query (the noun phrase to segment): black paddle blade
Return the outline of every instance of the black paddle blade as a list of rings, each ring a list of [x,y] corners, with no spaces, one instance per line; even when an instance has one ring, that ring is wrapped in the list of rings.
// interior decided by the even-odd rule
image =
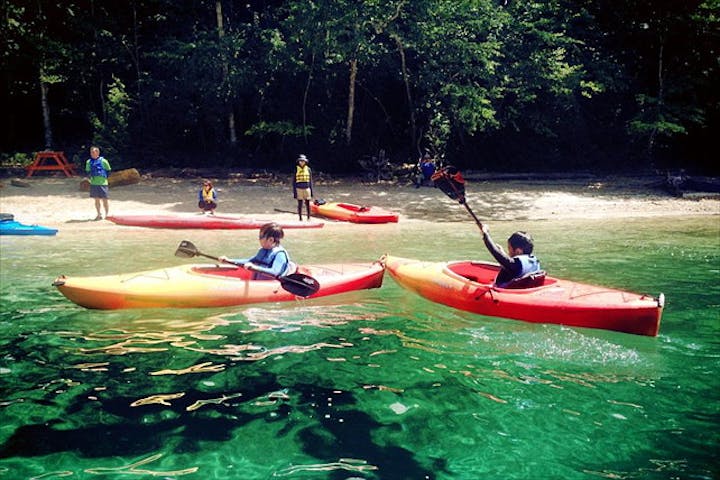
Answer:
[[[435,187],[439,188],[441,190],[449,197],[454,200],[456,200],[461,204],[465,203],[465,181],[460,172],[456,167],[449,165],[440,169],[433,174],[431,178]]]
[[[281,283],[282,287],[289,292],[302,297],[307,297],[313,295],[319,290],[320,286],[319,282],[315,278],[299,273],[295,273],[285,276],[277,278]]]
[[[191,242],[186,240],[182,240],[175,253],[175,256],[183,258],[192,258],[198,255],[199,252],[195,245]]]

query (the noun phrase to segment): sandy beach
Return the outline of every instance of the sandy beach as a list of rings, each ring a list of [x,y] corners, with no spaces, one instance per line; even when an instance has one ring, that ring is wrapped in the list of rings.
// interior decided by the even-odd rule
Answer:
[[[692,216],[708,216],[716,223],[720,214],[720,194],[694,194],[679,198],[648,186],[648,179],[632,177],[590,177],[581,179],[539,180],[469,180],[466,187],[468,204],[485,219],[496,221],[515,219],[549,220],[558,219],[603,219]],[[13,214],[19,222],[34,223],[65,229],[71,223],[80,228],[98,228],[111,222],[93,222],[95,211],[93,201],[80,187],[81,177],[35,176],[29,178],[11,177],[0,180],[0,211]],[[428,187],[416,188],[409,184],[383,183],[366,183],[350,178],[334,179],[325,177],[315,183],[315,196],[326,200],[376,205],[399,212],[402,220],[467,221],[467,212],[436,189]],[[218,213],[243,215],[266,218],[293,218],[295,204],[289,183],[276,175],[269,174],[253,176],[229,174],[221,178],[213,178],[220,197]],[[172,177],[144,174],[138,184],[113,187],[110,193],[110,214],[130,213],[177,212],[197,213],[197,194],[202,176]]]

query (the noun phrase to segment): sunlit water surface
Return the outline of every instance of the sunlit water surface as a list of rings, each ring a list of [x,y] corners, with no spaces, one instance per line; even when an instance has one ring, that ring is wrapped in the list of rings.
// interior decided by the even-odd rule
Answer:
[[[51,286],[54,276],[122,273],[189,262],[172,256],[179,241],[187,238],[209,254],[248,255],[257,248],[257,232],[143,230],[128,227],[64,228],[57,237],[0,237],[2,309],[0,313],[0,478],[119,478],[256,479],[458,479],[501,478],[624,479],[717,478],[720,437],[720,248],[717,217],[602,221],[494,221],[491,226],[498,241],[519,227],[533,232],[544,267],[556,276],[654,294],[664,291],[668,302],[658,338],[529,323],[478,316],[432,303],[401,289],[387,275],[382,288],[314,300],[219,309],[90,311],[70,303]],[[425,221],[417,204],[399,224],[371,226],[329,223],[321,230],[287,231],[284,243],[298,262],[374,261],[384,253],[431,260],[488,259],[473,221],[458,206],[455,220]]]

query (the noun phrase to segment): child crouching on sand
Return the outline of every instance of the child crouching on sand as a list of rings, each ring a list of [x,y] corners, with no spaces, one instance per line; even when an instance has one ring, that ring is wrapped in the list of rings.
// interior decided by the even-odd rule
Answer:
[[[214,211],[217,207],[217,194],[210,180],[204,180],[202,188],[198,191],[198,206],[203,214],[208,212],[212,215],[214,215]]]

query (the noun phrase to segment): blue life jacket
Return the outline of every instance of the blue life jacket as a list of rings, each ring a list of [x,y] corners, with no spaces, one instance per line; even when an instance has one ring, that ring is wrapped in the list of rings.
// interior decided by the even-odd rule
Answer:
[[[99,157],[96,159],[90,159],[90,176],[95,177],[101,177],[108,178],[107,170],[103,166],[102,162],[104,157]]]
[[[435,164],[432,162],[422,162],[420,167],[424,178],[427,180],[429,180],[435,172],[436,170]]]
[[[538,259],[533,255],[524,254],[514,257],[519,260],[522,266],[521,272],[516,277],[521,277],[526,275],[540,270],[540,264]]]
[[[286,275],[290,272],[292,265],[288,254],[283,246],[279,245],[271,249],[261,249],[258,253],[252,260],[252,262],[266,268],[271,268],[278,254],[283,254],[286,259],[286,265],[282,272],[279,273],[280,276]],[[261,271],[256,273],[262,273]]]
[[[496,281],[496,286],[498,287],[505,288],[512,284],[519,279],[531,273],[542,271],[539,260],[533,255],[524,254],[513,257],[520,262],[521,267],[521,271],[511,279],[501,282]],[[501,277],[499,273],[497,277]],[[505,271],[504,269],[501,273]]]

